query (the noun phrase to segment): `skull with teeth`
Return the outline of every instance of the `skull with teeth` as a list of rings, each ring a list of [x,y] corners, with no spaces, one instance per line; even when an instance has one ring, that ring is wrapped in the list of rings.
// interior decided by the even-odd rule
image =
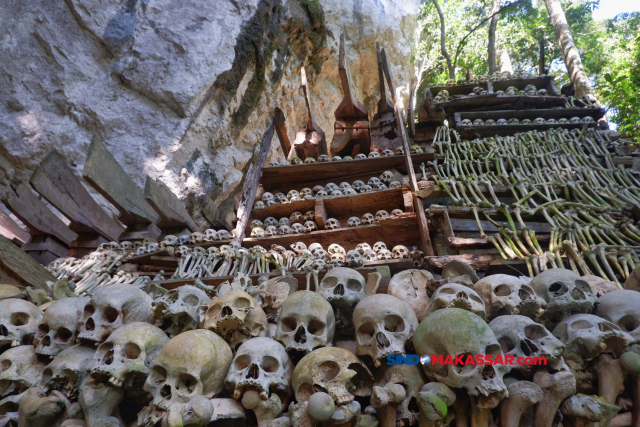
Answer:
[[[292,234],[292,231],[290,226],[286,225],[280,225],[278,228],[278,235],[285,235]]]
[[[295,352],[308,353],[319,347],[330,346],[333,340],[335,325],[335,318],[333,310],[329,302],[316,292],[308,291],[293,292],[285,301],[277,321],[277,328],[274,338],[283,344],[288,352]]]
[[[265,231],[263,228],[259,227],[256,227],[252,229],[250,236],[253,238],[261,238],[265,237]]]
[[[503,358],[501,347],[490,327],[478,316],[469,311],[456,308],[447,308],[433,313],[425,318],[415,332],[413,341],[418,354],[425,354],[446,357],[452,355],[460,355],[465,361],[470,357],[475,359],[477,355],[491,356],[494,360],[499,356]],[[422,366],[431,381],[438,381],[452,388],[465,388],[470,395],[487,397],[493,395],[504,393],[507,388],[503,381],[503,376],[509,372],[509,365],[503,365],[466,364],[462,365],[450,364],[431,364]]]
[[[363,253],[371,249],[371,246],[367,243],[361,243],[356,246],[356,250],[361,254],[365,254]]]
[[[366,284],[364,277],[358,272],[350,268],[341,267],[337,267],[328,271],[322,280],[317,291],[321,295],[330,303],[335,314],[336,322],[336,328],[344,335],[353,335],[353,325],[352,321],[353,311],[356,305],[366,296],[365,292]]]
[[[484,301],[485,306],[487,310],[487,318],[492,319],[502,315],[515,314],[520,314],[529,317],[540,317],[544,311],[546,302],[536,294],[531,286],[527,284],[525,279],[504,274],[495,274],[484,278],[475,283],[474,289]]]
[[[331,160],[328,155],[324,154],[321,154],[318,158],[318,162],[329,162]]]
[[[111,333],[119,327],[125,324],[135,322],[152,322],[151,311],[152,300],[150,296],[138,288],[130,284],[118,283],[102,288],[97,291],[86,306],[78,325],[79,334],[77,340],[98,343],[106,340]]]
[[[362,218],[362,224],[369,225],[373,224],[375,222],[375,218],[372,214],[368,213],[365,213]]]
[[[389,217],[389,213],[387,211],[383,210],[380,210],[376,212],[375,217],[376,222]]]
[[[364,396],[370,394],[373,377],[366,366],[358,360],[354,354],[348,350],[336,347],[325,347],[314,351],[302,358],[293,371],[292,385],[297,402],[307,402],[315,392],[326,392],[337,405],[345,405],[353,401],[355,396]]]
[[[398,245],[393,248],[392,253],[392,258],[395,259],[404,259],[411,258],[408,248],[402,245]]]
[[[158,327],[142,322],[134,322],[122,326],[114,331],[106,341],[99,346],[93,358],[93,362],[88,368],[94,383],[103,383],[107,381],[119,388],[125,385],[140,388],[144,383],[151,367],[162,348],[169,340],[164,332]]]
[[[347,226],[352,227],[359,226],[360,224],[360,220],[359,218],[354,216],[355,217],[351,217],[348,219]]]
[[[300,223],[293,223],[291,227],[291,234],[302,234],[304,231],[304,226]]]
[[[390,182],[395,180],[395,175],[390,171],[385,171],[379,176],[380,180],[386,184],[389,184]]]
[[[387,249],[386,243],[378,241],[380,242],[376,242],[373,246],[373,250],[377,253],[378,253],[383,249]]]
[[[504,315],[494,319],[489,324],[502,348],[504,355],[513,355],[515,360],[520,357],[544,357],[547,361],[547,366],[554,370],[566,368],[562,355],[564,351],[564,344],[555,337],[542,325],[535,322],[527,317],[519,315]],[[520,370],[525,377],[530,378],[533,374],[534,365],[518,365],[512,369]]]
[[[240,399],[244,391],[248,389],[253,389],[257,391],[263,400],[267,400],[270,393],[276,393],[280,398],[284,407],[288,399],[292,374],[294,366],[285,349],[279,342],[271,338],[257,337],[249,340],[239,347],[226,378],[225,383],[226,388],[231,391],[235,399]]]
[[[21,299],[8,298],[0,301],[0,346],[9,345],[13,347],[25,344],[32,344],[37,326],[40,322],[43,316],[42,311],[33,304]]]
[[[346,255],[345,259],[345,263],[350,267],[357,268],[362,267],[364,263],[362,256],[358,250],[350,250]]]
[[[86,383],[89,379],[87,368],[95,353],[95,349],[81,345],[74,345],[60,352],[44,370],[38,386],[42,390],[50,391],[55,390],[59,391],[72,401],[76,401],[78,396],[79,388]]]
[[[244,342],[251,338],[262,336],[266,336],[267,319],[263,310],[249,294],[239,289],[234,289],[221,297],[212,299],[206,314],[205,328],[213,331],[217,333],[227,341],[234,349],[240,346]]]
[[[385,157],[392,156],[394,155],[393,151],[389,150],[390,149],[386,149],[382,151],[382,156]]]
[[[334,230],[334,229],[338,229],[340,228],[340,224],[337,219],[333,218],[329,218],[326,222],[325,225],[325,229]]]
[[[640,347],[640,292],[626,289],[614,291],[601,296],[595,312],[596,315],[618,326],[625,332],[629,333],[635,342],[632,346],[634,348]]]
[[[441,286],[435,291],[427,308],[427,316],[435,311],[453,307],[462,309],[473,312],[484,320],[486,318],[485,303],[473,289],[457,283],[448,283]]]
[[[273,225],[270,225],[265,228],[264,233],[265,236],[272,237],[278,235],[278,229],[277,227]]]
[[[371,262],[376,261],[378,260],[376,251],[370,250],[366,250],[362,255],[364,262]]]
[[[597,301],[597,296],[592,292],[588,283],[572,271],[564,269],[557,268],[547,270],[537,275],[528,285],[536,292],[536,294],[546,302],[546,306],[544,314],[540,318],[540,322],[546,326],[549,330],[556,326],[563,317],[570,314],[583,313],[587,313],[592,310]]]
[[[363,181],[359,180],[355,180],[351,185],[352,188],[357,191],[360,192],[360,191],[364,185],[365,185]]]
[[[20,394],[39,381],[46,365],[38,360],[35,355],[35,348],[31,345],[22,345],[7,350],[0,355],[0,398],[15,394]]]
[[[197,329],[203,326],[205,312],[211,301],[211,300],[204,291],[194,286],[186,285],[172,290],[154,300],[152,304],[153,315],[156,325],[162,328],[171,338],[187,330]]]
[[[290,215],[289,220],[291,224],[300,223],[304,222],[303,221],[303,216],[301,212],[295,212]]]
[[[330,260],[332,264],[333,264],[339,267],[342,267],[346,265],[346,254],[342,253],[333,253],[335,254],[331,254]]]
[[[48,356],[52,358],[65,349],[71,346],[75,343],[77,332],[76,330],[78,321],[83,312],[84,306],[89,302],[89,298],[65,298],[56,301],[48,307],[43,317],[38,326],[34,341],[37,354]]]
[[[375,294],[365,298],[356,305],[353,314],[353,322],[356,333],[356,339],[357,345],[356,354],[360,356],[367,356],[371,357],[376,367],[380,366],[382,359],[391,354],[402,354],[407,352],[405,346],[410,343],[419,321],[410,305],[396,297],[386,294]]]
[[[312,232],[317,230],[317,223],[316,225],[315,221],[306,221],[304,225],[304,232]]]

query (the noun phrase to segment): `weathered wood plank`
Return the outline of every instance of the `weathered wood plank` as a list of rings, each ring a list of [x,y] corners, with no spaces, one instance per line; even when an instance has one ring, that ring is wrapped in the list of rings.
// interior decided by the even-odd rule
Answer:
[[[284,112],[283,114],[282,110],[276,106],[274,115],[275,119],[274,124],[277,135],[285,158],[289,158],[288,157],[291,151],[291,145],[287,133]]]
[[[413,195],[412,193],[407,187],[403,186],[402,189],[403,193],[402,193],[404,205],[404,211],[407,212],[414,212],[415,208],[413,202]]]
[[[468,254],[445,256],[440,256],[426,257],[427,262],[434,268],[440,269],[443,268],[446,263],[452,260],[459,260],[466,263],[476,270],[485,271],[491,261],[501,259],[500,254],[490,254],[486,253],[484,254]]]
[[[315,202],[315,206],[314,210],[315,214],[315,221],[320,229],[324,229],[326,222],[328,218],[323,199],[317,199]]]
[[[0,208],[0,234],[6,237],[10,240],[18,240],[22,245],[30,239],[29,233],[22,229],[4,210],[5,209]]]
[[[31,240],[22,246],[22,250],[29,253],[34,252],[46,251],[59,257],[65,257],[68,252],[68,248],[56,238],[52,236],[46,235],[48,236],[32,236]]]
[[[20,284],[47,290],[48,292],[49,288],[46,282],[49,281],[55,282],[55,277],[36,261],[8,239],[0,235],[0,280],[4,281],[5,275],[11,277]]]
[[[270,121],[260,143],[257,159],[255,165],[250,165],[245,181],[240,200],[240,204],[237,211],[237,223],[235,237],[235,241],[242,241],[245,235],[245,230],[248,223],[251,212],[262,173],[265,161],[270,148],[274,132],[274,128],[275,116],[273,116]]]
[[[77,232],[97,232],[111,240],[117,240],[125,229],[107,213],[100,206],[84,187],[57,151],[52,150],[40,164],[32,176],[30,182],[32,187],[71,221],[70,229]]]
[[[83,177],[102,195],[119,210],[120,214],[119,220],[126,225],[130,225],[142,223],[155,223],[160,219],[160,215],[145,201],[143,192],[131,179],[98,137],[93,136],[83,171]]]
[[[120,239],[124,241],[125,240],[131,241],[138,240],[142,240],[145,238],[159,239],[157,238],[163,233],[155,224],[151,223],[152,224],[141,224],[133,225],[129,226],[125,232],[121,235]]]
[[[13,189],[9,189],[2,195],[2,200],[9,210],[27,226],[31,235],[53,235],[68,245],[71,242],[76,239],[78,235],[73,231],[44,204],[33,192],[27,184],[20,182]]]
[[[451,224],[453,229],[459,231],[479,231],[475,219],[469,219],[451,218]],[[528,227],[537,233],[550,233],[551,225],[547,223],[540,223],[526,222]],[[481,220],[481,225],[485,233],[490,232],[496,232],[499,230],[493,224],[485,220]],[[508,222],[496,220],[497,224],[503,224],[505,228],[509,229]],[[483,215],[479,215],[480,218],[483,218]]]
[[[485,249],[496,248],[491,242],[486,239],[480,238],[449,237],[448,239],[450,246],[454,248],[463,250],[478,249]],[[540,242],[548,242],[550,238],[550,235],[543,235],[537,234],[536,239]]]
[[[153,207],[160,216],[160,220],[156,225],[161,228],[188,226],[191,232],[200,231],[200,229],[193,220],[185,208],[184,205],[168,187],[165,183],[159,180],[155,180],[148,176],[145,183],[144,196],[145,200]]]

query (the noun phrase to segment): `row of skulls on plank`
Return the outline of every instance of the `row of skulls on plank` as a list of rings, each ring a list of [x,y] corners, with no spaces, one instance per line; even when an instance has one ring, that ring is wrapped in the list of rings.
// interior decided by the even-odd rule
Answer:
[[[12,298],[0,301],[0,411],[0,423],[23,426],[203,426],[208,425],[313,426],[322,425],[369,426],[454,425],[552,427],[559,408],[565,426],[581,425],[584,420],[607,422],[616,416],[616,425],[623,425],[640,406],[637,387],[640,370],[640,293],[562,269],[548,269],[532,279],[498,274],[479,279],[470,267],[455,261],[446,265],[440,281],[424,270],[405,270],[392,277],[387,293],[375,293],[359,272],[341,266],[327,272],[316,290],[295,291],[295,279],[289,276],[271,277],[254,296],[232,285],[214,295],[189,284],[165,293],[147,293],[129,284],[114,284],[95,293],[92,298],[67,297],[39,307],[25,300]],[[547,358],[547,365],[390,365],[388,355],[413,354],[423,355],[481,355]]]

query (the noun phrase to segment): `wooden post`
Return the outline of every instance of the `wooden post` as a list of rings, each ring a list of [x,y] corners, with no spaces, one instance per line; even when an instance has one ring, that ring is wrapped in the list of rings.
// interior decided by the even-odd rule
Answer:
[[[540,47],[539,68],[538,72],[540,76],[541,75],[545,74],[545,39],[544,35],[542,35],[540,41],[539,45]]]
[[[421,233],[421,242],[423,252],[428,256],[433,256],[434,254],[429,231],[428,223],[421,200],[416,195],[418,190],[418,186],[414,171],[410,152],[410,148],[406,134],[401,112],[396,98],[395,87],[390,71],[390,67],[388,58],[384,49],[382,49],[382,65],[392,97],[398,127],[401,137],[403,143],[406,166],[408,175],[410,188],[413,194],[414,204]]]
[[[282,148],[285,158],[289,158],[288,157],[291,151],[291,145],[287,134],[284,114],[280,108],[276,107],[274,115],[275,119],[274,123],[276,132]]]
[[[268,125],[266,130],[260,142],[260,146],[258,156],[255,165],[250,165],[241,195],[241,199],[237,214],[238,219],[235,231],[235,241],[241,242],[245,235],[245,231],[255,198],[259,182],[262,175],[262,171],[267,155],[269,151],[274,132],[274,125],[276,118],[275,113]]]

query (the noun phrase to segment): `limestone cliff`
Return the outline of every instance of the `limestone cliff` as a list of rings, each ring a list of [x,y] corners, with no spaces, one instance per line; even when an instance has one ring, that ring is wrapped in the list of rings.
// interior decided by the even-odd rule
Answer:
[[[274,106],[279,106],[285,112],[290,139],[305,120],[304,102],[299,89],[301,64],[307,68],[315,117],[330,142],[333,132],[333,112],[342,98],[337,75],[337,53],[340,33],[345,33],[351,73],[357,95],[373,115],[378,96],[375,51],[375,40],[388,50],[399,90],[404,95],[412,72],[410,64],[411,43],[419,0],[98,0],[32,1],[6,0],[0,7],[0,126],[0,154],[7,159],[0,164],[9,176],[27,180],[41,159],[55,147],[80,176],[92,134],[99,136],[133,179],[142,187],[146,175],[164,181],[184,202],[202,226],[228,224],[233,218],[234,200]],[[275,139],[269,161],[281,156],[279,145]]]

